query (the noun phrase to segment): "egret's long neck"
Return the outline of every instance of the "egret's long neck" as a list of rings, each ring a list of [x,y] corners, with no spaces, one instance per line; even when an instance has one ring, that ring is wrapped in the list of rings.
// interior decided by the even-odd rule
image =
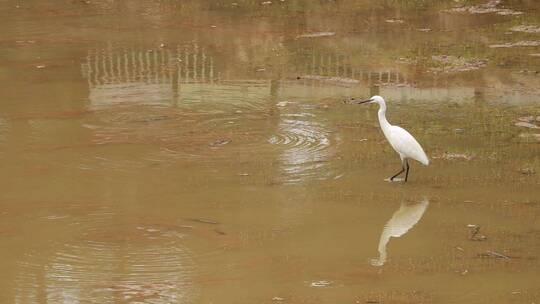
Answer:
[[[381,128],[385,134],[386,135],[389,130],[391,125],[390,124],[386,118],[385,113],[386,115],[386,106],[384,102],[384,101],[380,103],[379,102],[380,109],[379,107],[378,114],[379,121]]]

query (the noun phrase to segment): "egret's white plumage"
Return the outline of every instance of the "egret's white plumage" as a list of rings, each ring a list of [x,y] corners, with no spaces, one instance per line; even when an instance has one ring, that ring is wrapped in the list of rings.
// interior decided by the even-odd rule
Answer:
[[[407,160],[409,158],[416,160],[425,165],[429,165],[429,160],[425,152],[415,138],[406,130],[398,126],[394,126],[389,123],[386,118],[386,104],[384,99],[380,96],[375,95],[368,100],[359,103],[376,103],[379,105],[378,116],[381,128],[385,136],[392,147],[399,155],[402,161],[403,169],[399,172],[390,178],[390,180],[407,170],[405,181],[407,180],[409,168]]]
[[[398,126],[390,126],[390,130],[387,136],[386,132],[385,134],[389,142],[394,149],[394,150],[398,152],[401,158],[411,158],[425,165],[429,165],[429,160],[427,156],[420,145],[416,140],[409,132],[402,128]]]

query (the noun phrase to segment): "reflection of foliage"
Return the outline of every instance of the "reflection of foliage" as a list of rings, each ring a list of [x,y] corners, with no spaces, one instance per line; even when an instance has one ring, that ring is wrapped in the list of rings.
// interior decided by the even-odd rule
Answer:
[[[291,0],[284,1],[278,0],[269,1],[259,0],[239,0],[217,1],[206,0],[204,1],[185,1],[181,2],[165,1],[161,1],[168,5],[175,4],[185,9],[190,8],[195,9],[228,11],[233,12],[240,12],[244,14],[262,16],[281,16],[284,11],[291,12],[316,13],[333,11],[352,15],[365,12],[366,9],[419,9],[432,8],[440,9],[447,8],[456,2],[448,0],[443,1],[431,0],[410,0],[406,1],[398,0],[373,1],[365,0],[361,1],[355,0],[327,1]]]
[[[534,33],[540,33],[540,26],[528,25],[520,25],[510,28],[510,30],[515,32]]]
[[[411,77],[423,76],[430,78],[429,72],[464,72],[476,70],[487,65],[491,67],[508,66],[514,69],[534,69],[538,64],[529,53],[533,50],[538,53],[534,47],[502,49],[490,48],[489,45],[506,45],[511,46],[520,41],[534,41],[539,38],[531,37],[537,29],[535,18],[539,15],[536,11],[527,9],[527,3],[520,2],[476,1],[394,0],[372,1],[365,0],[319,1],[297,0],[256,0],[190,1],[161,1],[161,6],[173,5],[175,18],[189,20],[193,14],[203,17],[194,21],[198,26],[209,27],[216,24],[219,34],[211,39],[222,40],[220,46],[232,65],[240,64],[254,72],[253,77],[292,77],[306,70],[320,69],[320,75],[327,75],[324,65],[339,65],[333,69],[339,73],[348,69],[371,69],[376,70],[397,69]],[[527,13],[516,18],[510,15],[502,17],[494,13],[473,14],[467,9],[465,13],[443,13],[457,7],[478,7],[487,12],[508,9]],[[399,20],[403,22],[388,22],[388,20]],[[324,35],[319,33],[336,33],[331,35]],[[440,56],[448,56],[443,61]],[[162,9],[164,14],[169,10]]]
[[[437,65],[429,69],[429,71],[437,73],[449,73],[464,72],[476,70],[486,66],[487,62],[488,61],[480,59],[472,58],[466,58],[453,56],[441,55],[435,55],[431,57],[432,61]]]

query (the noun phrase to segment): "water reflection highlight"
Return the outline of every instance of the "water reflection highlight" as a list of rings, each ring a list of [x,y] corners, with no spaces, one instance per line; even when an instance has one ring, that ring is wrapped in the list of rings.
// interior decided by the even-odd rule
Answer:
[[[391,219],[386,224],[381,234],[378,247],[379,257],[370,261],[371,265],[376,266],[383,266],[387,260],[387,253],[386,249],[391,237],[400,237],[407,233],[411,228],[419,222],[426,210],[429,204],[428,198],[424,198],[420,202],[411,204],[403,202],[398,210],[393,215]]]

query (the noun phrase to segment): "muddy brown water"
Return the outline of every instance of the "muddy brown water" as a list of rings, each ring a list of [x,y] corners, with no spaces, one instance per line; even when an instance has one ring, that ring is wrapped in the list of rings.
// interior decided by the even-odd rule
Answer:
[[[540,8],[537,1],[190,1],[5,1],[0,4],[0,183],[0,303],[538,303],[540,299],[540,160]],[[375,107],[344,104],[346,99],[369,97],[375,93],[387,97],[389,122],[406,127],[418,138],[432,161],[428,167],[413,163],[408,184],[384,181],[399,169],[399,159],[379,131]]]

